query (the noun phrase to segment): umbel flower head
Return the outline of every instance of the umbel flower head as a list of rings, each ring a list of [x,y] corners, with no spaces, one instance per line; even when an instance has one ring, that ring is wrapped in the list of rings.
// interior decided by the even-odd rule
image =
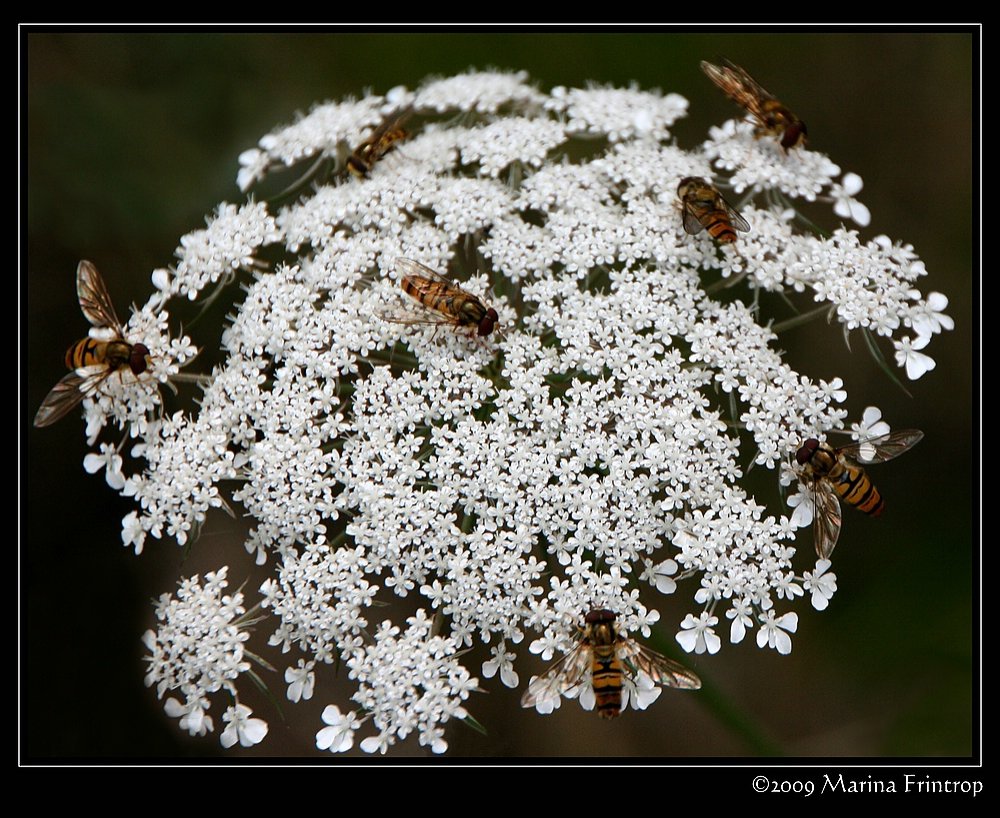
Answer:
[[[547,660],[569,651],[589,610],[612,611],[622,634],[641,641],[659,619],[700,662],[724,661],[723,643],[744,640],[788,654],[806,590],[816,610],[826,609],[839,585],[828,561],[813,562],[810,536],[773,496],[755,498],[740,484],[746,464],[787,472],[802,441],[845,427],[844,380],[820,381],[785,364],[776,342],[781,327],[821,313],[890,352],[911,379],[930,371],[927,343],[950,324],[944,296],[916,289],[926,271],[910,246],[840,226],[825,236],[798,226],[799,201],[829,202],[831,216],[871,217],[853,198],[862,181],[809,147],[787,149],[737,120],[712,129],[704,144],[681,148],[670,132],[689,104],[677,94],[605,87],[538,89],[522,74],[471,73],[367,98],[322,104],[240,156],[237,183],[258,201],[220,207],[205,229],[182,238],[175,267],[154,273],[156,292],[139,315],[147,324],[173,298],[196,299],[237,279],[231,317],[222,335],[223,361],[201,382],[197,410],[129,415],[129,393],[85,403],[92,431],[105,420],[127,425],[136,442],[115,481],[137,507],[124,521],[122,541],[138,550],[164,535],[188,543],[213,507],[232,506],[253,520],[246,551],[273,572],[258,592],[271,643],[287,654],[288,699],[309,699],[317,674],[345,673],[355,685],[354,705],[330,704],[316,728],[320,750],[360,749],[382,752],[411,733],[440,753],[449,720],[470,718],[482,676],[516,688],[522,641]],[[248,666],[241,652],[247,632],[233,622],[243,602],[219,593],[224,570],[203,587],[195,577],[158,605],[159,630],[148,634],[150,684],[185,697],[169,707],[192,733],[211,731],[210,694],[234,690]],[[676,190],[683,179],[704,181],[751,229],[721,245],[704,226],[717,211],[683,212]],[[237,704],[226,711],[225,745],[264,739],[267,725]],[[485,333],[459,317],[461,304],[497,310]],[[285,169],[305,178],[292,197],[265,198]],[[760,294],[780,293],[799,312],[765,314]],[[687,601],[669,617],[659,610],[670,593]],[[366,173],[344,171],[348,155],[360,151]],[[384,138],[386,122],[404,122],[406,137]],[[413,261],[445,277],[415,281]],[[386,618],[385,603],[396,599],[403,619]]]

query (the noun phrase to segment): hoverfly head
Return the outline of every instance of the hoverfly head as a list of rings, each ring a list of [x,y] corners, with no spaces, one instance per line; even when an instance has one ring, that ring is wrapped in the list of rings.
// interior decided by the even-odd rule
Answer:
[[[133,374],[137,376],[145,372],[148,368],[150,361],[150,353],[147,347],[141,343],[137,343],[132,346],[128,362],[129,367]]]
[[[689,186],[695,184],[704,185],[704,180],[699,177],[683,177],[678,184],[677,193],[678,197],[683,199]]]
[[[809,462],[819,446],[819,441],[814,438],[806,440],[796,453],[796,462],[800,465],[804,465]]]
[[[805,123],[799,122],[794,122],[785,129],[781,142],[781,146],[786,150],[800,143],[805,144],[807,133]]]
[[[493,308],[489,308],[479,323],[478,328],[478,336],[483,337],[490,335],[498,324],[499,318],[497,311]]]

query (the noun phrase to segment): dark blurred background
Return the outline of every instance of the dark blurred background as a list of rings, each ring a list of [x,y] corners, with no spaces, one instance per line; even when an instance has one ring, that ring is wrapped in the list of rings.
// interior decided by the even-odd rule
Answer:
[[[978,405],[978,237],[971,231],[979,177],[972,144],[978,133],[978,47],[975,35],[961,32],[746,34],[727,33],[359,34],[60,33],[40,30],[23,35],[21,315],[22,411],[20,566],[22,758],[84,760],[201,757],[219,752],[220,698],[214,737],[189,741],[143,683],[141,633],[154,623],[150,598],[174,590],[177,577],[229,565],[232,588],[246,580],[251,598],[260,583],[241,547],[244,525],[215,513],[188,559],[174,543],[151,540],[141,558],[120,546],[120,521],[132,506],[81,467],[87,448],[77,415],[40,431],[29,425],[39,403],[63,372],[64,349],[87,330],[73,293],[76,263],[91,258],[104,274],[120,314],[149,297],[151,269],[171,264],[180,235],[203,226],[203,217],[221,201],[242,202],[235,184],[238,153],[315,103],[476,68],[526,69],[542,88],[595,82],[676,91],[691,101],[689,116],[674,129],[680,145],[693,146],[737,109],[702,76],[697,62],[723,55],[742,65],[808,123],[811,145],[866,181],[861,197],[874,214],[864,238],[882,233],[913,244],[930,273],[919,288],[946,293],[957,329],[931,342],[937,369],[902,392],[876,367],[855,335],[853,355],[846,351],[838,328],[815,323],[781,337],[791,365],[816,378],[845,378],[852,420],[876,403],[894,428],[921,427],[927,437],[912,453],[871,473],[889,502],[886,516],[876,521],[848,509],[834,566],[840,589],[826,613],[798,603],[799,625],[791,656],[727,642],[728,619],[720,623],[723,651],[715,657],[687,657],[710,687],[699,695],[667,692],[648,711],[607,724],[570,702],[544,719],[518,706],[518,694],[491,680],[470,705],[489,736],[458,727],[448,731],[452,756],[646,756],[967,757],[978,749],[979,608]],[[344,674],[305,705],[285,705],[285,724],[265,697],[244,685],[241,694],[272,727],[257,755],[317,755],[313,741],[325,704],[349,705]],[[663,612],[669,626],[660,647],[672,644],[673,626],[693,605],[689,583]],[[755,469],[752,490],[776,512],[779,508],[774,475]],[[216,341],[220,321],[206,321],[193,333],[199,346]],[[393,751],[396,756],[425,754],[412,739]],[[279,675],[264,674],[279,699],[286,688]],[[805,536],[799,572],[812,568]],[[838,224],[828,208],[826,228]]]

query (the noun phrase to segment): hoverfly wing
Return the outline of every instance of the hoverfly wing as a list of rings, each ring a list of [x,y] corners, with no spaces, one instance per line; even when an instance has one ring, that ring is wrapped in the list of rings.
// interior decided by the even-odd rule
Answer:
[[[591,665],[591,648],[586,642],[582,642],[574,648],[540,675],[532,679],[521,700],[521,706],[527,708],[535,706],[538,702],[550,699],[557,699],[565,691],[570,690],[580,684]]]
[[[416,310],[401,305],[382,308],[375,310],[375,315],[382,320],[403,325],[426,326],[432,326],[444,324],[454,325],[454,320],[443,314],[437,313],[426,307]]]
[[[746,93],[758,100],[773,100],[776,98],[759,84],[745,69],[726,58],[721,58],[726,67],[731,73],[735,81],[739,82]]]
[[[699,677],[679,663],[633,640],[627,640],[620,653],[622,659],[639,671],[647,675],[657,684],[673,688],[695,690],[701,688],[701,681]]]
[[[895,458],[912,448],[924,437],[923,432],[915,429],[908,429],[895,432],[875,438],[859,441],[840,448],[838,452],[846,455],[862,465],[883,463]]]
[[[763,118],[761,100],[771,98],[769,94],[752,79],[746,71],[728,60],[723,59],[724,66],[715,65],[706,61],[701,62],[701,69],[717,87],[760,122]]]
[[[77,293],[81,309],[84,315],[93,326],[100,328],[109,328],[114,330],[120,337],[122,330],[105,283],[102,277],[94,264],[85,260],[79,262],[77,273]]]
[[[395,262],[395,269],[403,276],[431,279],[455,288],[461,289],[457,284],[447,277],[435,270],[414,260],[407,258],[397,258]]]
[[[731,226],[736,230],[742,232],[749,232],[751,229],[750,225],[743,216],[720,195],[719,197],[730,220]]]
[[[686,232],[691,235],[697,235],[705,228],[698,216],[690,208],[685,206],[683,209],[683,225]]]
[[[49,392],[44,399],[37,412],[33,422],[35,427],[44,427],[54,423],[62,418],[81,402],[86,395],[81,389],[84,379],[75,372],[70,372],[59,381]]]
[[[814,481],[812,486],[814,506],[813,510],[814,516],[813,528],[815,549],[818,557],[822,559],[829,559],[838,541],[842,522],[842,514],[840,501],[835,489],[824,479]]]
[[[50,425],[61,419],[84,399],[95,393],[99,387],[115,370],[103,365],[95,365],[68,373],[52,388],[43,401],[36,414],[33,426],[42,427]],[[79,372],[87,373],[81,376]]]

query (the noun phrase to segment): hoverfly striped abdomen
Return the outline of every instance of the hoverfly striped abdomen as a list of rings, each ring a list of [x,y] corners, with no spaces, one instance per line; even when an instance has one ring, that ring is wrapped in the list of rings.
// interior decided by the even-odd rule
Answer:
[[[602,717],[610,719],[619,716],[622,707],[623,665],[618,656],[617,643],[620,638],[615,624],[616,616],[610,610],[600,609],[589,612],[586,616],[587,636],[592,648],[591,676],[598,714]]]

